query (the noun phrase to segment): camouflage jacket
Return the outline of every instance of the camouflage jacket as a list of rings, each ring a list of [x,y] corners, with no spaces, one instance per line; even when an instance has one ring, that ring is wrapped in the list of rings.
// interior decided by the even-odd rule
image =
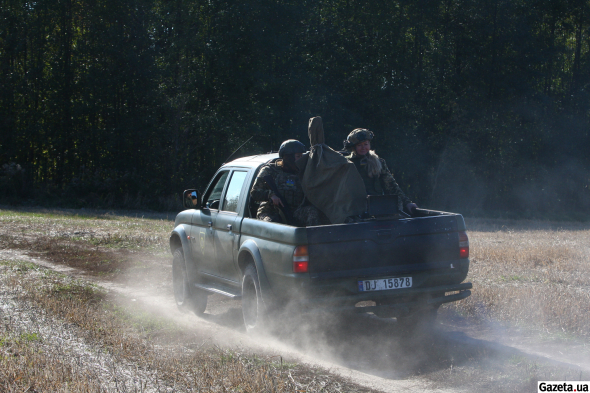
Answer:
[[[367,169],[366,157],[358,156],[353,151],[347,158],[354,163],[360,174],[365,184],[367,195],[397,195],[400,210],[405,210],[404,207],[411,201],[403,192],[395,180],[388,168],[384,159],[383,158],[379,158],[381,165],[381,171],[379,176],[373,177],[369,176]]]
[[[304,199],[304,195],[299,177],[297,174],[290,173],[283,171],[279,160],[270,163],[262,167],[255,181],[250,193],[251,199],[255,202],[260,203],[258,214],[265,213],[275,215],[279,215],[279,209],[275,207],[270,198],[274,193],[263,178],[269,175],[272,176],[279,192],[286,201],[292,212],[301,205]]]

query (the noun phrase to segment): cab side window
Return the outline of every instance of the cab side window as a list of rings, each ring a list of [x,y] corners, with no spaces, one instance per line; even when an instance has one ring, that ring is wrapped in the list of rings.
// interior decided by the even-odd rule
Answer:
[[[230,172],[228,171],[224,171],[219,174],[216,178],[209,194],[206,198],[205,206],[210,209],[219,209],[220,201],[224,187]]]
[[[238,208],[239,199],[243,185],[247,175],[247,172],[239,171],[234,171],[227,189],[222,207],[222,211],[237,212]]]

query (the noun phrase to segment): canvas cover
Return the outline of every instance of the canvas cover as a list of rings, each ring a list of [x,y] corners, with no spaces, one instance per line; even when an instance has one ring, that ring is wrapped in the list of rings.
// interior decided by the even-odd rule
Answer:
[[[364,183],[354,164],[348,160],[342,155],[325,144],[323,125],[321,117],[314,117],[309,120],[308,134],[311,142],[310,152],[305,154],[296,162],[302,174],[302,188],[308,200],[328,217],[332,224],[343,223],[347,217],[362,214],[366,209],[366,202],[367,196]]]

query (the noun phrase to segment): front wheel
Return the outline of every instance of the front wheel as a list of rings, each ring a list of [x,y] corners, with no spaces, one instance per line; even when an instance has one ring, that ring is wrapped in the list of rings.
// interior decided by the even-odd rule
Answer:
[[[197,315],[203,314],[207,305],[207,294],[203,291],[196,288],[192,287],[189,281],[187,273],[185,260],[182,248],[178,248],[173,255],[173,269],[172,273],[173,279],[173,286],[175,301],[179,310],[184,313],[193,312]]]
[[[260,285],[256,268],[253,264],[249,264],[245,269],[242,281],[242,307],[244,324],[247,332],[251,334],[259,334],[265,331],[266,326],[267,313],[266,306],[263,301],[260,289]]]

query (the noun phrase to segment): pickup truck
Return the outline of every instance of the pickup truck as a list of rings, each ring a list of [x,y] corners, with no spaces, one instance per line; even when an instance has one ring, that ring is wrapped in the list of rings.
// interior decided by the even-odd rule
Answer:
[[[178,214],[170,238],[170,249],[173,256],[173,288],[176,304],[181,311],[191,311],[198,315],[205,312],[208,294],[217,294],[241,300],[245,327],[248,332],[264,331],[272,315],[293,304],[302,312],[326,309],[338,312],[365,312],[388,318],[395,317],[401,327],[412,329],[423,324],[433,324],[440,304],[461,300],[470,295],[471,283],[464,283],[469,267],[469,244],[463,217],[459,214],[420,209],[411,217],[371,217],[346,224],[300,227],[256,220],[256,207],[248,196],[258,172],[265,163],[278,157],[275,153],[241,158],[225,164],[218,170],[203,194],[194,189],[183,191],[184,210]]]

